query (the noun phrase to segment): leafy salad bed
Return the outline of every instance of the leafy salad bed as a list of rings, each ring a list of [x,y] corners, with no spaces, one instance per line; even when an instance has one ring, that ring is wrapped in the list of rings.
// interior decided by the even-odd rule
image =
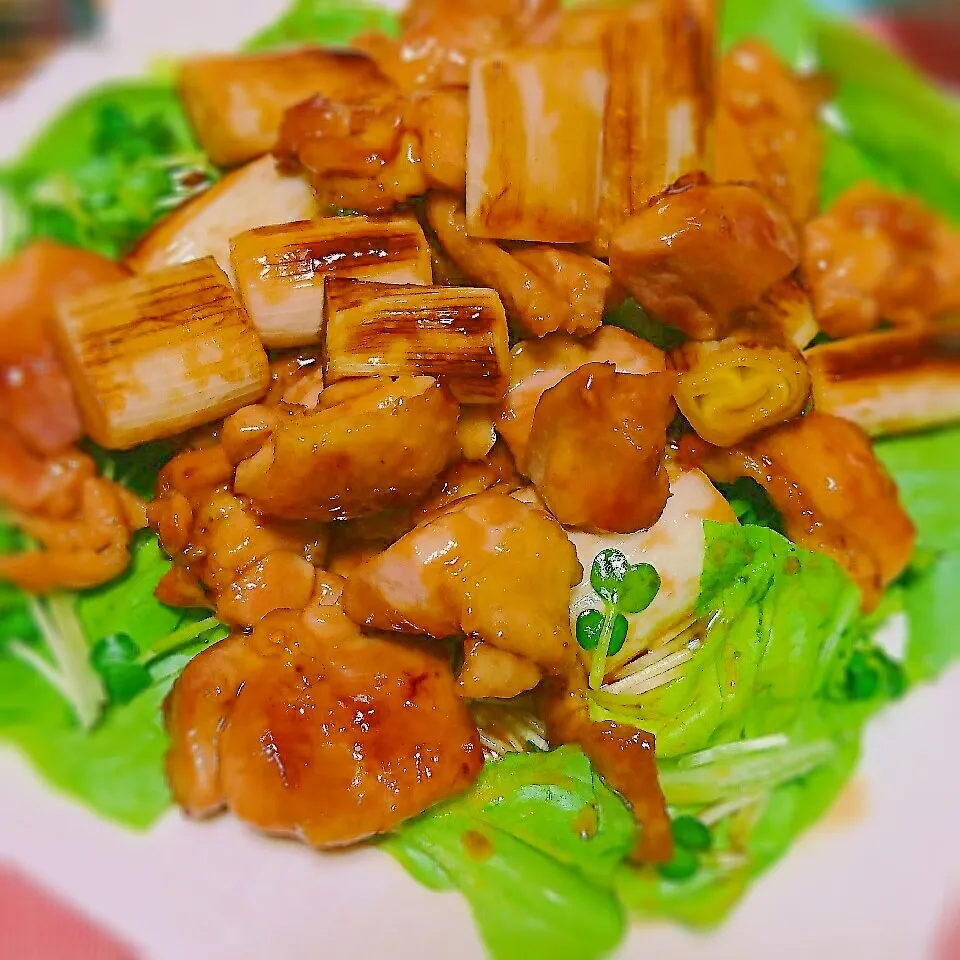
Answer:
[[[617,944],[630,911],[705,926],[721,920],[742,893],[835,800],[857,761],[864,726],[871,716],[918,683],[935,679],[960,652],[960,514],[955,505],[955,478],[960,469],[960,428],[881,441],[876,445],[920,531],[915,560],[872,617],[860,614],[855,589],[832,560],[797,549],[779,534],[777,514],[746,484],[726,491],[745,526],[707,524],[707,555],[697,609],[710,630],[691,670],[644,701],[645,724],[657,737],[663,787],[673,814],[678,856],[659,872],[626,864],[635,840],[633,818],[575,748],[512,755],[489,766],[468,794],[408,824],[382,844],[420,880],[435,889],[458,889],[470,901],[487,947],[500,960],[538,955],[580,959],[603,956]],[[126,827],[149,828],[171,804],[161,765],[166,744],[159,707],[175,675],[200,648],[225,634],[215,619],[168,609],[154,599],[153,590],[168,562],[151,535],[137,542],[132,568],[121,580],[89,594],[35,600],[0,584],[0,739],[21,749],[51,784]],[[4,235],[11,249],[44,234],[116,257],[165,212],[218,176],[196,144],[171,84],[146,80],[109,86],[77,100],[0,177],[9,213]],[[722,31],[724,45],[756,35],[794,63],[817,64],[838,83],[827,117],[823,202],[864,178],[917,194],[953,221],[960,221],[960,110],[882,47],[843,25],[822,21],[802,0],[727,0]],[[287,14],[248,44],[254,50],[300,41],[340,44],[364,28],[393,29],[393,14],[333,0],[297,0]],[[92,450],[107,473],[147,496],[168,449],[161,446],[120,456]],[[906,616],[909,636],[902,661],[895,661],[873,642],[880,622],[898,612]],[[0,550],[17,546],[15,530],[0,525]]]

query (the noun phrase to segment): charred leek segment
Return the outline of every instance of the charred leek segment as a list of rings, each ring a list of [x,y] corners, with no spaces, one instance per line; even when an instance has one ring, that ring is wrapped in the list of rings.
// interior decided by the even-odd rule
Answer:
[[[60,305],[56,331],[89,436],[109,449],[127,449],[155,439],[169,437],[231,413],[261,396],[269,385],[268,361],[260,340],[222,271],[210,257],[148,275],[94,288]]]
[[[328,280],[323,356],[325,378],[328,385],[349,377],[376,376],[427,375],[438,378],[457,399],[465,403],[493,403],[503,398],[508,384],[509,358],[508,330],[504,309],[495,291],[479,288],[427,287],[393,285],[334,278]]]
[[[596,233],[599,192],[606,79],[600,51],[588,48],[548,49],[518,49],[474,61],[471,75],[467,167],[467,226],[471,236],[551,242],[588,242]]]
[[[213,162],[222,166],[233,166],[272,150],[286,110],[319,93],[331,97],[352,93],[367,86],[379,87],[384,80],[375,64],[363,55],[345,51],[323,51],[312,47],[263,55],[210,56],[187,61],[180,70],[179,88],[185,107],[202,146]]]
[[[682,176],[696,171],[712,174],[716,12],[713,0],[649,0],[629,7],[609,21],[602,41],[609,83],[603,142],[603,174],[597,247],[605,251],[611,235],[623,220],[644,208],[649,200]]]
[[[238,289],[266,347],[292,347],[319,342],[323,315],[325,277],[341,276],[399,284],[430,284],[432,277],[430,250],[422,230],[413,217],[378,220],[362,217],[338,217],[261,227],[245,232],[232,240],[232,258]]]
[[[787,349],[768,344],[755,345],[736,342],[687,345],[693,356],[689,369],[681,373],[675,394],[678,406],[700,437],[721,448],[731,446],[769,427],[790,420],[802,411],[810,391],[810,375],[802,358]]]
[[[279,174],[274,158],[267,156],[233,171],[205,192],[179,208],[150,231],[126,259],[126,265],[136,273],[145,273],[208,256],[214,257],[219,267],[232,279],[230,239],[243,231],[269,223],[301,220],[320,216],[320,207],[309,184],[302,177]]]
[[[773,286],[759,303],[757,310],[760,320],[770,324],[773,328],[781,331],[788,341],[801,351],[816,337],[819,330],[810,295],[795,276],[788,276]]]
[[[815,347],[806,353],[812,380],[814,401],[817,409],[853,421],[871,435],[906,432],[947,423],[960,417],[960,321],[932,325],[925,328],[863,335]]]

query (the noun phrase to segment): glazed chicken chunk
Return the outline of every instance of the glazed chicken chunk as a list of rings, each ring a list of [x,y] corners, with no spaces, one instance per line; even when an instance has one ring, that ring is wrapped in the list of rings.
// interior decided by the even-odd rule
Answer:
[[[741,184],[710,184],[693,179],[679,183],[654,200],[648,208],[625,221],[612,238],[609,258],[614,278],[624,285],[645,309],[697,340],[721,339],[733,329],[739,312],[757,304],[765,293],[797,267],[800,253],[796,231],[785,212],[756,189]]]
[[[662,514],[669,492],[669,482],[663,464],[667,428],[674,414],[673,376],[665,373],[642,376],[617,372],[614,363],[586,363],[543,394],[537,405],[523,468],[554,516],[564,524],[595,532],[629,533],[651,527]]]
[[[496,430],[507,443],[518,465],[526,462],[527,448],[537,406],[544,393],[559,383],[565,377],[587,363],[614,363],[617,372],[641,375],[666,371],[666,359],[663,352],[646,341],[616,327],[604,326],[593,335],[580,341],[557,333],[535,340],[521,341],[511,352],[510,383]]]
[[[166,767],[175,800],[192,816],[208,815],[226,807],[242,820],[270,833],[295,836],[317,847],[342,846],[392,829],[405,820],[462,791],[478,776],[483,762],[477,731],[459,694],[447,662],[420,645],[364,635],[339,609],[339,578],[327,577],[318,592],[318,602],[303,613],[274,613],[247,635],[236,633],[195,657],[179,678],[165,704],[165,718],[171,741]]]
[[[912,556],[916,530],[900,503],[896,486],[874,453],[867,435],[856,425],[838,417],[816,412],[758,435],[739,448],[707,457],[703,466],[714,479],[727,483],[739,476],[751,477],[763,486],[783,518],[788,537],[800,545],[832,556],[845,568],[860,588],[865,608],[876,605],[883,588],[900,574]]]
[[[289,519],[335,520],[356,517],[416,500],[423,495],[459,449],[456,434],[459,406],[432,377],[401,377],[397,379],[370,377],[335,385],[322,392],[318,408],[287,413],[259,451],[237,467],[236,491],[251,498],[257,508],[269,515]]]
[[[462,633],[551,669],[573,659],[568,614],[570,588],[579,581],[582,573],[575,551],[560,526],[542,510],[493,491],[459,501],[445,512],[422,524],[355,571],[347,582],[343,598],[344,609],[353,620],[372,628],[407,633],[421,633],[440,638]]]
[[[807,224],[804,237],[804,273],[811,288],[818,321],[825,332],[836,338],[870,331],[883,319],[898,325],[913,325],[960,308],[960,234],[916,200],[895,195],[865,182],[854,187],[837,199],[830,209]]]

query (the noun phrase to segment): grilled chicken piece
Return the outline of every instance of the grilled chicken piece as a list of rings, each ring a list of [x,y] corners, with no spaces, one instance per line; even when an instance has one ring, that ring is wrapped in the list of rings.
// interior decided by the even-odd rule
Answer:
[[[328,385],[349,377],[424,375],[436,378],[462,403],[485,404],[501,401],[506,390],[510,363],[507,322],[502,304],[494,291],[488,289],[414,286],[332,278],[326,282],[326,308],[323,353],[324,373]]]
[[[83,590],[104,584],[122,574],[130,562],[129,546],[134,532],[146,526],[145,505],[125,488],[103,478],[91,475],[81,481],[78,507],[73,515],[61,518],[32,514],[15,516],[17,526],[30,538],[40,544],[41,549],[0,556],[0,581],[9,581],[32,593],[42,593],[57,590]]]
[[[675,367],[681,371],[675,394],[678,406],[698,435],[711,444],[724,447],[732,446],[763,430],[794,418],[802,412],[810,392],[810,374],[803,359],[792,347],[735,336],[722,341],[687,343],[672,354]]]
[[[447,511],[420,525],[386,550],[357,569],[348,580],[343,597],[344,610],[354,620],[369,627],[406,633],[422,633],[439,638],[461,633],[553,669],[574,659],[568,617],[569,591],[582,575],[574,551],[560,525],[541,510],[495,491],[456,502]]]
[[[426,202],[429,221],[445,251],[473,282],[496,289],[510,318],[536,337],[560,330],[577,335],[587,334],[598,327],[612,290],[612,278],[606,265],[586,254],[545,244],[536,244],[507,251],[493,241],[469,236],[462,207],[455,198],[432,193]]]
[[[320,342],[324,305],[324,279],[339,276],[386,283],[431,284],[432,274],[429,246],[420,226],[412,216],[379,220],[365,217],[332,217],[254,228],[231,239],[231,258],[240,294],[265,346],[274,348],[300,346]]]
[[[716,13],[713,0],[652,0],[619,8],[605,23],[601,42],[610,83],[603,133],[603,178],[597,246],[606,253],[611,237],[626,219],[642,212],[650,201],[682,176],[696,172],[712,174]]]
[[[309,184],[302,178],[281,173],[273,156],[265,156],[230,172],[207,190],[176,209],[148,232],[125,260],[125,264],[136,273],[145,273],[209,256],[213,256],[219,267],[233,280],[230,246],[231,239],[244,231],[268,224],[304,220],[320,216],[320,207]]]
[[[319,602],[303,613],[273,613],[247,635],[237,632],[194,658],[179,677],[164,707],[171,744],[165,763],[174,798],[187,813],[200,817],[228,807],[237,817],[269,833],[294,836],[316,847],[341,846],[396,828],[401,822],[466,789],[481,771],[483,761],[478,735],[446,662],[422,646],[361,634],[337,604],[342,581],[328,575],[318,592]]]
[[[522,48],[475,60],[471,73],[467,168],[466,211],[468,233],[476,237],[564,243],[590,241],[596,233],[600,182],[606,78],[601,51],[585,48]]]
[[[666,863],[673,857],[673,842],[670,818],[659,782],[655,758],[655,737],[635,727],[609,721],[591,722],[585,677],[582,670],[575,669],[563,676],[553,677],[544,685],[540,701],[551,747],[573,742],[582,748],[605,783],[620,794],[630,807],[641,829],[640,839],[631,859],[649,863]]]
[[[405,90],[451,86],[467,87],[470,65],[474,58],[488,52],[499,51],[522,42],[557,10],[557,0],[462,0],[456,4],[433,0],[415,0],[406,7],[401,17],[403,32],[397,41],[380,34],[361,36],[353,44],[373,56],[383,71]]]
[[[468,236],[463,207],[457,199],[439,194],[431,194],[427,201],[427,211],[430,224],[445,251],[474,283],[494,288],[500,296],[509,318],[536,336],[576,326],[574,308],[561,290],[555,290],[549,280],[529,268],[491,240]]]
[[[835,338],[871,331],[881,319],[900,325],[913,325],[960,308],[960,236],[914,198],[897,196],[867,182],[848,189],[827,212],[806,224],[803,269],[811,289],[817,318],[823,330]]]
[[[689,182],[675,186],[656,199],[648,209],[628,219],[612,238],[609,261],[615,278],[624,285],[644,308],[694,339],[710,340],[725,337],[736,325],[738,313],[757,304],[766,292],[795,269],[799,259],[799,247],[795,230],[784,212],[757,190],[745,185]]]
[[[100,255],[43,238],[34,241],[16,255],[0,265],[0,365],[15,364],[25,358],[42,354],[51,342],[57,302],[91,287],[124,279],[128,274],[121,266]]]
[[[823,145],[817,115],[820,104],[811,84],[798,77],[764,44],[751,40],[738,44],[722,58],[719,74],[719,104],[716,145],[716,177],[718,181],[752,181],[786,210],[800,226],[816,214],[819,203],[819,184]]]
[[[172,606],[211,606],[224,623],[251,625],[275,609],[304,609],[313,594],[315,568],[325,561],[328,535],[326,524],[290,524],[260,516],[250,503],[232,493],[233,465],[230,445],[222,444],[181,452],[163,468],[159,477],[156,497],[148,506],[148,517],[161,545],[175,563],[161,581],[157,596]],[[233,417],[234,423],[223,431],[235,441],[241,434],[237,423],[254,423],[265,418],[246,414],[247,408]],[[272,431],[278,419],[275,415],[264,429]],[[261,435],[256,449],[264,442]]]
[[[912,556],[916,530],[899,501],[896,486],[876,456],[866,434],[855,424],[828,414],[816,412],[763,433],[735,450],[714,452],[703,460],[704,468],[716,480],[727,483],[743,475],[760,482],[783,517],[787,537],[804,547],[828,554],[838,561],[860,587],[864,608],[873,609],[885,586],[900,574]]]
[[[496,429],[507,443],[518,465],[526,462],[527,446],[538,402],[545,391],[555,386],[565,377],[587,363],[614,363],[619,373],[646,374],[666,371],[666,358],[663,352],[646,341],[615,327],[603,327],[588,338],[580,341],[561,334],[552,334],[539,340],[521,341],[511,352],[510,384]]]
[[[284,518],[328,521],[352,518],[411,503],[423,496],[446,465],[454,458],[458,447],[456,433],[459,408],[437,381],[429,377],[401,377],[394,381],[387,378],[366,378],[360,383],[347,382],[329,387],[321,394],[317,409],[288,413],[260,450],[237,467],[236,492],[249,497],[263,514]]]
[[[523,485],[506,445],[501,440],[483,460],[461,460],[451,466],[439,476],[414,515],[417,520],[429,519],[432,515],[458,501],[495,488],[500,492],[510,493]]]
[[[304,170],[313,186],[321,207],[359,211],[368,214],[388,214],[400,203],[426,192],[427,184],[421,160],[419,137],[405,125],[406,98],[386,81],[380,91],[344,90],[339,97],[317,96],[287,110],[274,151],[286,171]]]
[[[0,503],[20,513],[33,513],[59,517],[67,516],[76,511],[79,501],[78,487],[86,477],[94,476],[96,472],[92,460],[74,450],[69,450],[54,457],[43,457],[28,447],[15,429],[0,418]]]
[[[314,48],[303,48],[263,54],[221,55],[189,59],[181,67],[178,79],[179,93],[198,139],[212,161],[221,166],[234,166],[266,153],[274,146],[286,110],[317,94],[332,98],[380,90],[385,79],[371,59],[355,51],[327,51]]]
[[[651,605],[640,614],[628,615],[628,635],[621,650],[607,659],[607,674],[614,677],[620,667],[646,650],[669,641],[693,622],[703,566],[705,548],[703,521],[737,522],[733,509],[700,470],[683,470],[668,461],[667,468],[670,485],[670,495],[660,519],[648,530],[629,534],[594,534],[578,531],[568,532],[583,569],[589,572],[597,554],[606,549],[620,550],[631,564],[648,563],[656,569],[661,580],[661,588]],[[601,609],[603,604],[586,574],[571,595],[570,619],[573,630],[578,614],[587,609]]]
[[[523,467],[553,515],[565,525],[596,532],[628,533],[651,527],[662,514],[669,492],[669,482],[663,464],[667,429],[675,410],[673,402],[674,376],[664,373],[641,376],[616,372],[615,363],[587,363],[544,392],[537,405]]]
[[[473,699],[495,698],[510,699],[534,688],[540,682],[542,675],[540,669],[531,660],[513,654],[480,640],[467,640],[464,644],[464,658],[458,677],[458,684],[462,696]]]
[[[431,187],[463,194],[466,186],[468,115],[468,95],[466,90],[459,88],[442,88],[411,97],[406,115],[406,121],[417,133],[420,139],[422,161],[426,177]]]
[[[578,336],[585,336],[599,329],[609,299],[613,293],[612,277],[608,265],[587,255],[559,247],[539,244],[510,251],[513,258],[547,281],[551,289],[572,306],[572,318],[561,327],[565,332]]]
[[[868,334],[814,347],[805,354],[812,378],[814,402],[817,410],[853,421],[871,435],[907,432],[936,426],[960,420],[960,322],[942,322],[914,329]]]
[[[128,275],[122,267],[96,254],[42,239],[33,242],[0,267],[0,421],[6,422],[29,448],[44,457],[63,452],[81,438],[83,429],[72,388],[53,346],[54,321],[57,301],[98,285],[123,279]]]
[[[108,449],[127,449],[152,440],[169,437],[220,418],[259,398],[270,384],[267,357],[253,327],[226,278],[211,257],[143,276],[96,287],[61,303],[57,323],[59,343],[89,435]]]
[[[279,609],[303,609],[309,602],[314,588],[314,568],[323,563],[326,553],[327,532],[322,525],[292,524],[261,518],[249,503],[231,492],[228,487],[218,487],[205,498],[189,500],[181,493],[170,492],[151,503],[149,510],[151,524],[158,532],[161,545],[176,562],[200,584],[221,621],[230,624],[250,625],[257,622],[270,612]]]

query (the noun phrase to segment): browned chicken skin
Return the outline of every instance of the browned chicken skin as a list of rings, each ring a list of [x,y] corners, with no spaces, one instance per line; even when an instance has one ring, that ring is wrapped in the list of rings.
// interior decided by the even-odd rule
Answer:
[[[669,482],[663,464],[667,428],[675,411],[673,400],[674,376],[664,373],[641,376],[617,372],[614,363],[586,363],[543,394],[536,408],[524,469],[553,515],[564,524],[593,532],[629,533],[651,527],[661,515],[669,493]]]
[[[952,229],[915,199],[897,196],[865,182],[854,187],[838,198],[829,210],[808,223],[805,230],[804,273],[811,288],[818,321],[825,332],[836,338],[870,331],[883,319],[898,325],[913,325],[960,307],[960,232]]]
[[[345,381],[325,390],[316,409],[294,413],[283,419],[260,451],[237,468],[236,489],[268,515],[290,519],[334,520],[351,518],[411,502],[424,495],[438,474],[453,459],[458,447],[456,432],[459,407],[436,381],[428,377],[402,377],[392,381],[387,378],[364,378],[359,381]]]
[[[241,819],[272,833],[296,836],[317,847],[346,845],[394,828],[404,820],[465,789],[479,773],[483,762],[477,731],[459,695],[447,662],[418,644],[364,635],[341,611],[338,600],[342,582],[328,576],[318,593],[318,602],[303,613],[273,613],[247,636],[236,633],[193,659],[175,685],[164,708],[171,743],[166,765],[174,798],[187,812],[200,817],[226,807]]]
[[[376,94],[359,90],[355,98],[347,94],[336,100],[319,95],[287,110],[274,151],[285,170],[304,170],[313,184],[319,203],[333,208],[352,209],[371,214],[390,212],[401,202],[425,192],[427,186],[420,158],[419,138],[405,128],[404,115],[407,100],[386,81]]]
[[[0,556],[0,581],[9,581],[30,592],[41,593],[57,590],[84,590],[109,582],[125,571],[130,561],[130,543],[134,532],[146,526],[145,504],[121,485],[96,475],[90,475],[81,480],[78,490],[79,500],[75,512],[65,518],[33,514],[17,516],[17,523],[26,535],[39,543],[42,549]]]
[[[795,229],[783,210],[753,187],[735,184],[709,184],[692,181],[675,186],[652,202],[646,210],[628,219],[613,236],[609,258],[615,279],[622,283],[645,309],[695,339],[719,339],[735,326],[738,312],[755,305],[772,286],[792,272],[799,262],[799,247]]]
[[[559,525],[543,511],[497,492],[489,492],[454,503],[447,511],[420,525],[381,554],[355,570],[344,587],[343,608],[357,622],[373,628],[408,633],[422,633],[439,638],[462,633],[551,668],[574,659],[569,624],[570,589],[583,575],[574,549]]]
[[[911,556],[915,541],[915,528],[899,501],[896,486],[874,453],[867,435],[853,423],[827,414],[813,413],[759,435],[735,450],[715,452],[704,459],[704,469],[716,481],[729,482],[739,476],[749,476],[762,485],[783,517],[787,535],[800,545],[832,555],[848,572],[861,589],[864,607],[874,607],[884,587],[903,571]]]
[[[181,453],[162,470],[156,498],[148,507],[148,516],[163,548],[176,562],[159,583],[157,597],[173,606],[213,606],[219,619],[230,625],[252,625],[276,609],[304,609],[314,591],[315,568],[325,562],[328,534],[326,524],[297,524],[261,516],[247,499],[235,495],[231,485],[233,466],[223,446],[211,446]]]

